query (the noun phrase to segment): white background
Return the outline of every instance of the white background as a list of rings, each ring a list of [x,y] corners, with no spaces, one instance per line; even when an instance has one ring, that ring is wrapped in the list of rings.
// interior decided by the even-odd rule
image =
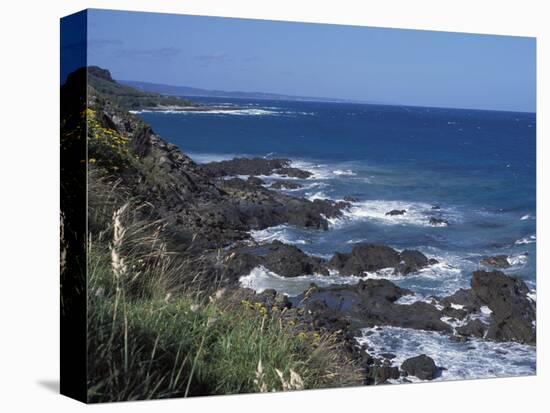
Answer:
[[[548,267],[547,249],[548,221],[548,175],[550,163],[543,164],[543,160],[550,159],[549,146],[544,138],[547,131],[549,84],[549,56],[550,26],[544,1],[434,0],[323,1],[277,0],[201,0],[191,1],[115,0],[103,1],[59,0],[39,1],[2,1],[0,47],[0,241],[0,410],[5,412],[26,411],[79,412],[86,406],[57,394],[59,330],[58,256],[59,158],[58,116],[59,78],[59,18],[87,7],[165,12],[408,28],[536,36],[538,52],[538,235],[538,377],[500,379],[317,391],[115,404],[87,407],[94,410],[127,412],[212,410],[231,411],[363,411],[367,410],[468,412],[491,411],[541,411],[550,391],[549,345],[546,324],[548,314],[546,271]]]

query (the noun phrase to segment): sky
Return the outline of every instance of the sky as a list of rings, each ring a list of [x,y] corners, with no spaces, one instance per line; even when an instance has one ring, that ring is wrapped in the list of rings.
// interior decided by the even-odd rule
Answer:
[[[536,107],[536,42],[535,38],[470,34],[257,20],[98,10],[89,10],[88,15],[88,64],[108,68],[115,79],[130,80],[231,91],[264,92],[292,95],[336,98],[403,105],[501,110],[534,112]]]

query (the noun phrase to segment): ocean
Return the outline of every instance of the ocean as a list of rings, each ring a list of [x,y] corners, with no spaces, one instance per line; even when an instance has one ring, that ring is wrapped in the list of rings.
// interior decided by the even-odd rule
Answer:
[[[237,157],[257,157],[290,158],[295,166],[313,172],[313,177],[304,180],[294,179],[302,188],[286,192],[311,199],[326,198],[338,200],[351,195],[357,200],[343,218],[332,220],[329,231],[306,230],[284,225],[251,233],[259,241],[279,240],[297,246],[309,254],[329,258],[335,251],[348,252],[359,242],[382,243],[397,249],[418,249],[440,263],[403,278],[383,272],[368,274],[361,277],[385,278],[416,293],[411,300],[429,300],[431,296],[449,295],[460,288],[468,288],[473,271],[483,267],[478,263],[483,256],[506,254],[511,265],[503,272],[522,278],[536,297],[536,114],[528,113],[321,102],[259,101],[201,98],[199,102],[218,105],[237,105],[242,109],[231,112],[142,112],[138,115],[166,140],[177,145],[198,163]],[[535,374],[535,347],[517,344],[485,342],[481,339],[459,344],[440,334],[386,327],[357,339],[377,352],[391,351],[398,355],[417,355],[419,346],[439,364],[449,368],[441,374],[441,380]],[[242,285],[259,290],[274,288],[291,296],[299,295],[312,281],[320,285],[356,283],[360,277],[325,276],[311,275],[287,279],[260,268],[241,279]],[[406,215],[386,216],[386,212],[396,209],[406,209]],[[446,220],[449,225],[431,226],[431,217]],[[262,177],[268,184],[279,177]]]

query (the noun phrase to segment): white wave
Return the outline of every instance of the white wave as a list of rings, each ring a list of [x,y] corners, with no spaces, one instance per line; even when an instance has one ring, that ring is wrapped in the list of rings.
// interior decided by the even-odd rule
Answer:
[[[281,293],[291,296],[296,296],[308,289],[312,282],[321,287],[325,287],[336,284],[343,284],[352,285],[357,283],[363,278],[351,276],[341,276],[333,272],[329,275],[312,274],[295,277],[283,277],[269,270],[262,266],[253,269],[248,275],[240,277],[239,281],[242,287],[254,289],[257,292],[261,292],[267,289],[274,289]]]
[[[134,114],[147,113],[177,114],[185,115],[220,115],[243,116],[256,116],[277,115],[281,113],[277,111],[262,109],[251,108],[233,109],[222,109],[200,110],[179,108],[175,109],[168,109],[162,110],[146,109],[135,111],[129,111]]]
[[[431,303],[432,299],[431,297],[427,297],[421,294],[415,293],[411,294],[400,297],[398,300],[395,301],[396,304],[404,305],[408,305],[412,304],[416,302],[424,302]]]
[[[530,235],[530,236],[519,239],[515,241],[515,244],[518,245],[528,244],[536,242],[536,235]]]
[[[356,174],[356,173],[349,169],[345,170],[338,169],[333,171],[333,174],[339,176],[355,176]]]
[[[241,157],[244,155],[230,154],[226,154],[204,153],[195,153],[189,152],[191,153],[187,153],[192,159],[194,161],[199,164],[214,162],[218,162],[227,160],[231,160],[237,157]]]
[[[349,209],[344,211],[344,220],[372,220],[383,224],[396,225],[432,226],[429,222],[430,218],[433,214],[432,205],[421,202],[395,201],[375,200],[366,201],[353,203]],[[392,210],[406,210],[405,214],[401,215],[385,215]],[[456,219],[447,211],[444,219]]]
[[[308,192],[306,195],[307,200],[314,201],[318,199],[324,200],[325,199],[329,199],[327,195],[323,192],[321,191],[310,194]]]
[[[516,255],[512,255],[507,257],[507,259],[508,263],[512,266],[521,266],[526,264],[528,260],[528,256],[525,254],[518,254]]]
[[[359,239],[351,239],[346,242],[346,244],[355,244],[365,242],[369,240],[365,238],[361,238]]]
[[[363,335],[356,338],[358,344],[369,346],[369,354],[379,357],[381,353],[394,353],[397,357],[392,360],[393,365],[400,366],[406,359],[423,354],[433,358],[437,366],[445,368],[435,380],[439,381],[465,379],[532,375],[536,373],[536,347],[509,342],[505,343],[499,343],[473,338],[465,342],[452,341],[449,336],[436,332],[431,332],[394,327],[382,327],[382,329],[372,328],[362,330]],[[421,380],[409,375],[406,380],[417,382]],[[393,382],[403,382],[402,378]]]
[[[292,160],[289,166],[310,172],[313,175],[306,179],[320,180],[324,180],[329,179],[333,177],[331,169],[326,166],[327,165],[315,163],[303,160]]]
[[[534,217],[532,215],[528,214],[524,215],[519,219],[521,220],[525,220],[534,219]]]
[[[254,240],[260,243],[266,243],[271,242],[276,240],[287,244],[296,245],[302,245],[312,243],[308,240],[298,238],[294,235],[290,226],[284,224],[272,227],[261,230],[252,230],[249,232]]]
[[[529,299],[534,302],[536,302],[536,290],[533,290],[531,291],[526,294],[528,299]]]

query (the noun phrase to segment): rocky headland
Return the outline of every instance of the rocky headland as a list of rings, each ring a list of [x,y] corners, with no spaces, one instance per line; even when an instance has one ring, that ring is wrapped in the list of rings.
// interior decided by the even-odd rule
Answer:
[[[364,327],[391,326],[438,332],[463,341],[473,337],[489,340],[536,344],[535,304],[528,296],[529,290],[523,281],[498,271],[477,271],[473,273],[470,288],[457,291],[453,295],[405,304],[399,303],[401,299],[413,293],[385,279],[364,279],[353,285],[338,285],[322,288],[313,284],[299,296],[292,299],[272,289],[258,293],[239,286],[239,279],[260,265],[284,278],[315,274],[325,276],[331,274],[362,277],[381,270],[389,271],[393,276],[403,277],[436,264],[438,260],[415,250],[399,251],[387,245],[365,243],[355,244],[349,252],[335,252],[329,260],[310,256],[297,247],[277,241],[261,244],[251,238],[250,231],[285,224],[321,231],[330,231],[329,219],[342,217],[355,200],[352,196],[340,202],[324,199],[310,200],[290,195],[280,190],[300,188],[291,178],[309,179],[312,172],[293,167],[290,159],[238,158],[225,161],[197,164],[177,147],[165,141],[112,96],[118,86],[107,71],[89,68],[88,113],[98,127],[115,131],[125,145],[114,161],[113,149],[104,148],[100,142],[90,144],[91,171],[109,179],[113,176],[128,190],[131,197],[152,206],[151,219],[163,220],[174,251],[201,258],[201,268],[228,289],[227,302],[259,302],[269,311],[278,310],[283,318],[315,332],[331,332],[339,335],[347,356],[362,365],[366,384],[382,383],[409,376],[430,380],[437,377],[441,368],[427,355],[419,355],[397,367],[392,364],[392,357],[379,358],[371,356],[355,339]],[[488,257],[483,264],[506,269],[503,257]],[[261,177],[276,175],[282,178],[267,188]],[[449,225],[444,219],[432,217],[429,224],[436,226]],[[386,215],[399,216],[407,214],[406,210],[391,210]],[[86,74],[83,70],[72,75],[67,84]]]

